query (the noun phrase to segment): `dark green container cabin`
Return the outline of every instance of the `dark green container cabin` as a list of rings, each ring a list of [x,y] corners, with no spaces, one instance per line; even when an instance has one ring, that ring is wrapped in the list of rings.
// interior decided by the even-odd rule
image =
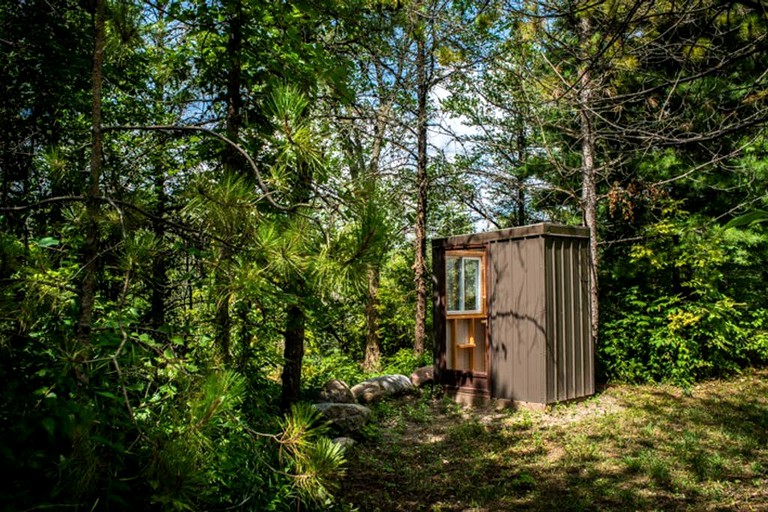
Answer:
[[[432,242],[435,291],[434,296],[434,347],[436,380],[452,395],[463,402],[478,403],[495,399],[501,402],[548,404],[592,395],[595,389],[594,348],[591,336],[589,282],[589,232],[587,228],[544,223],[483,233],[436,239]]]

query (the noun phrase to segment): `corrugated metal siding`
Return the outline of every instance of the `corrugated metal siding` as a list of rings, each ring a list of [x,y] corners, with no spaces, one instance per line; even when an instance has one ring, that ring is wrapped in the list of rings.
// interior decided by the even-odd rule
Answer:
[[[594,393],[594,355],[589,326],[589,293],[587,244],[582,240],[570,238],[548,237],[546,243],[547,248],[546,285],[548,291],[547,310],[547,329],[548,333],[547,352],[547,403],[583,397]]]
[[[433,241],[435,277],[435,355],[436,369],[445,371],[443,376],[436,375],[445,385],[470,389],[478,393],[487,393],[496,398],[541,403],[550,403],[594,394],[594,347],[591,340],[590,319],[588,229],[582,228],[540,224],[495,232],[460,236]],[[488,331],[489,349],[488,381],[484,375],[446,371],[446,319],[444,313],[444,254],[446,250],[479,248],[478,242],[488,247],[487,271],[489,327]],[[479,347],[475,353],[476,358],[482,353]]]
[[[541,238],[504,240],[490,244],[490,260],[491,286],[489,303],[490,313],[491,361],[491,392],[494,397],[515,400],[543,403],[546,399],[545,346],[546,341],[544,271],[544,244]]]
[[[584,340],[583,345],[585,348],[583,355],[584,375],[584,396],[588,396],[595,393],[595,349],[593,335],[591,329],[591,309],[590,282],[590,263],[589,240],[580,242],[579,255],[579,276],[581,284],[581,291],[580,302],[581,306],[580,323],[580,328],[583,334]]]

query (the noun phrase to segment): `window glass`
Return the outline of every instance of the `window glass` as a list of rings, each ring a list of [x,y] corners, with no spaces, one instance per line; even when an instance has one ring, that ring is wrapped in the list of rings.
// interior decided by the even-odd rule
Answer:
[[[460,299],[461,295],[460,288],[461,281],[460,277],[461,271],[461,258],[456,258],[448,257],[446,261],[446,299],[447,309],[450,311],[460,311],[461,309]]]
[[[446,256],[446,307],[448,312],[456,313],[467,312],[479,312],[483,310],[481,302],[482,292],[481,265],[482,259],[477,257],[466,257]]]
[[[479,302],[480,266],[480,260],[475,258],[463,258],[463,265],[464,289],[464,311],[477,311],[481,310]]]

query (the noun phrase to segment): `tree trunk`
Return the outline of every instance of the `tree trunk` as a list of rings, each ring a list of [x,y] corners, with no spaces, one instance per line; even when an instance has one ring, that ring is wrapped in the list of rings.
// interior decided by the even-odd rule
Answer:
[[[368,272],[368,289],[366,309],[366,342],[365,355],[363,365],[363,369],[368,372],[377,370],[379,368],[381,355],[380,345],[379,328],[380,317],[379,312],[379,300],[378,296],[380,277],[380,269],[378,265],[373,265]]]
[[[595,152],[596,140],[593,122],[594,116],[591,107],[594,86],[588,61],[585,57],[581,73],[578,97],[581,140],[582,164],[582,205],[585,225],[590,229],[590,259],[589,268],[592,341],[596,342],[598,335],[599,306],[598,301],[598,262],[597,201]],[[585,16],[581,21],[581,32],[583,48],[587,46],[591,33],[590,20]]]
[[[230,30],[227,45],[227,53],[229,60],[229,66],[227,72],[226,101],[226,136],[231,140],[237,142],[242,128],[242,116],[243,100],[241,92],[242,84],[242,27],[243,23],[242,4],[240,0],[232,4],[229,26]],[[237,172],[243,164],[242,156],[231,145],[225,145],[224,166],[228,172]]]
[[[227,45],[228,64],[226,94],[226,137],[232,141],[238,142],[242,124],[242,108],[243,102],[241,93],[242,79],[241,61],[242,57],[242,29],[243,19],[241,2],[237,0],[232,6],[229,23],[229,35]],[[231,340],[232,322],[230,308],[232,295],[229,289],[228,277],[223,270],[232,256],[231,248],[222,246],[219,264],[216,269],[214,278],[217,295],[216,307],[214,319],[215,329],[215,337],[217,341],[222,359],[225,364],[231,363],[232,358],[231,349]],[[231,145],[226,145],[224,150],[223,161],[225,173],[233,174],[239,172],[243,164],[241,155]]]
[[[522,168],[525,163],[527,155],[526,146],[525,124],[521,122],[518,128],[517,141],[518,172],[517,175],[517,196],[516,200],[517,212],[517,225],[522,226],[527,222],[525,199],[525,179],[521,174]]]
[[[416,191],[417,189],[415,232],[415,250],[414,275],[416,294],[414,353],[418,356],[424,353],[426,337],[426,315],[428,294],[427,279],[426,244],[427,189],[428,185],[427,166],[427,123],[428,119],[427,106],[429,87],[427,72],[427,57],[425,35],[421,33],[416,35],[417,43],[416,68],[417,78],[417,165]]]
[[[306,315],[301,304],[302,298],[306,296],[309,292],[302,275],[296,274],[291,277],[292,282],[288,283],[286,290],[297,302],[286,307],[286,319],[284,337],[284,364],[281,379],[282,384],[280,405],[283,411],[287,411],[292,403],[298,402],[300,395],[301,378],[304,350]],[[299,208],[309,202],[312,190],[313,174],[310,166],[299,161],[295,170],[296,175],[291,194],[291,199],[294,208],[289,215],[297,216]]]
[[[382,264],[380,257],[368,268],[368,285],[366,311],[366,342],[363,369],[367,371],[374,371],[379,368],[381,359],[381,348],[379,330],[380,321],[379,300],[379,293],[381,265]],[[376,114],[373,144],[369,168],[370,178],[374,184],[373,189],[377,190],[380,157],[384,142],[384,137],[386,129],[386,120],[390,107],[390,102],[385,102],[378,107]],[[380,91],[379,97],[383,96]]]
[[[94,18],[94,46],[92,76],[92,109],[91,130],[92,134],[89,182],[86,192],[86,233],[85,240],[81,253],[81,262],[83,270],[83,278],[78,291],[78,296],[80,308],[76,328],[76,338],[82,351],[80,357],[83,361],[88,359],[87,349],[90,345],[90,339],[96,290],[97,262],[99,251],[99,238],[98,225],[99,205],[96,198],[100,195],[100,181],[102,172],[103,150],[102,115],[102,99],[103,65],[106,36],[105,32],[106,0],[96,0]],[[86,379],[85,373],[78,373],[78,378],[82,381]]]
[[[286,307],[286,325],[284,341],[284,365],[281,377],[282,386],[280,404],[281,410],[288,411],[291,404],[295,403],[300,399],[301,377],[301,370],[304,352],[306,315],[299,305],[291,304]]]
[[[161,250],[154,257],[152,264],[151,286],[152,286],[150,317],[150,325],[156,330],[160,329],[165,323],[166,302],[169,283],[167,275],[167,262],[166,253]],[[153,230],[156,240],[161,243],[165,237],[165,226],[163,220],[165,214],[167,198],[165,191],[165,180],[162,165],[158,164],[155,170],[154,187],[157,200],[157,205],[153,222]]]
[[[231,341],[231,323],[230,304],[231,294],[228,288],[227,277],[222,268],[225,262],[231,258],[231,252],[228,248],[224,247],[221,254],[219,264],[215,271],[216,308],[214,317],[215,331],[215,337],[222,360],[226,364],[231,363],[231,353],[230,349]]]

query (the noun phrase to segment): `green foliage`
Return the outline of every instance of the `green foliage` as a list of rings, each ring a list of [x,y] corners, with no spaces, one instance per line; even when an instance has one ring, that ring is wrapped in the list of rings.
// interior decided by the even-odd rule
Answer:
[[[401,349],[391,356],[385,358],[382,373],[387,374],[402,374],[408,376],[416,369],[420,367],[432,364],[432,354],[428,351],[418,357],[414,354],[412,349]]]
[[[276,407],[280,369],[301,360],[282,357],[289,309],[301,310],[297,339],[305,340],[304,389],[315,389],[331,378],[359,382],[370,311],[378,313],[384,372],[408,373],[431,358],[414,359],[412,215],[415,105],[412,35],[421,37],[433,48],[430,86],[451,84],[455,96],[439,103],[484,130],[463,140],[471,150],[461,156],[430,150],[428,226],[432,237],[471,231],[479,218],[500,226],[538,219],[580,220],[578,129],[572,101],[582,62],[573,18],[558,15],[543,23],[561,4],[529,4],[536,16],[503,16],[502,4],[439,3],[361,2],[252,2],[215,0],[162,3],[108,2],[103,97],[104,148],[97,204],[87,203],[91,114],[94,19],[89,2],[63,0],[54,2],[6,2],[0,5],[3,90],[0,100],[0,450],[7,475],[2,492],[5,509],[323,510],[331,506],[344,459],[341,449],[327,440],[316,412],[300,405],[282,420]],[[667,3],[651,3],[636,12],[623,4],[588,6],[596,28],[586,53],[602,80],[593,97],[600,183],[612,203],[599,210],[606,234],[641,242],[604,247],[604,327],[599,356],[608,377],[629,380],[669,380],[684,384],[768,361],[768,308],[764,288],[767,238],[761,218],[768,167],[765,142],[751,131],[765,115],[764,61],[765,20],[744,5],[723,7],[713,19],[707,2],[666,29]],[[78,326],[86,286],[82,279],[91,263],[95,271],[93,318]],[[722,474],[724,465],[691,449],[690,463],[702,479]],[[430,410],[421,401],[410,405],[397,421],[427,422]],[[568,452],[576,462],[592,459],[591,439],[576,439]],[[89,223],[98,226],[96,259],[81,260]],[[755,212],[732,222],[750,229],[720,229],[713,220],[747,209]],[[450,434],[461,441],[483,437],[483,425],[470,424]],[[673,139],[638,148],[631,140],[647,138],[657,126]],[[720,137],[707,135],[694,145],[677,142],[711,128],[722,127]],[[640,454],[632,464],[649,474],[653,465]],[[639,15],[626,25],[611,22],[628,11]],[[380,272],[377,292],[367,279],[373,269]],[[742,144],[738,158],[719,158]],[[430,98],[429,115],[436,120],[437,102]],[[232,144],[252,156],[252,166]]]
[[[768,212],[761,210],[756,210],[734,218],[726,224],[726,228],[733,228],[747,226],[757,223],[768,221]]]
[[[415,301],[415,292],[413,288],[413,275],[411,267],[413,259],[411,250],[401,250],[393,253],[388,257],[382,270],[381,283],[379,294],[381,309],[382,351],[385,356],[393,355],[402,349],[412,348],[415,324],[413,312],[413,305]]]
[[[360,363],[338,349],[332,349],[322,352],[318,351],[314,351],[306,356],[305,360],[304,377],[303,381],[306,388],[310,390],[316,390],[321,388],[328,380],[335,379],[340,380],[350,385],[353,385],[365,379],[365,375],[361,368]]]
[[[293,485],[302,501],[325,507],[330,506],[333,502],[333,491],[337,488],[344,473],[343,466],[345,462],[342,447],[323,435],[328,432],[328,427],[319,411],[308,404],[300,403],[292,405],[291,412],[280,423],[282,432],[279,438],[281,448],[280,457],[284,465],[290,471]]]
[[[314,323],[318,332],[308,349],[305,372],[307,388],[316,389],[329,379],[338,378],[349,383],[358,382],[364,379],[359,363],[363,359],[366,333],[364,294],[347,286],[341,289],[344,295],[330,287],[331,293],[324,294],[323,303],[326,307],[317,309],[314,314]],[[384,361],[400,353],[404,359],[408,351],[412,350],[414,327],[413,302],[416,298],[413,287],[412,252],[410,248],[392,250],[383,256],[380,284],[378,295],[379,304],[381,348]]]
[[[313,114],[313,95],[321,85],[326,95],[345,78],[345,64],[312,39],[329,18],[318,10],[296,6],[271,6],[243,3],[242,32],[250,53],[237,53],[227,43],[235,18],[235,3],[197,2],[150,7],[132,1],[109,5],[103,93],[105,125],[203,125],[232,136],[226,125],[228,71],[240,71],[241,85],[235,93],[248,97],[234,142],[253,156],[276,201],[283,201],[303,178],[294,171],[299,163],[315,175],[308,181],[306,215],[289,215],[268,202],[250,167],[222,173],[222,147],[215,137],[182,131],[121,130],[105,132],[104,168],[99,193],[109,197],[93,209],[85,206],[93,49],[93,18],[86,5],[69,0],[52,5],[36,3],[0,7],[0,27],[12,40],[2,68],[7,93],[0,102],[0,189],[0,379],[1,457],[11,474],[3,486],[3,509],[54,508],[196,510],[235,508],[254,510],[291,510],[329,504],[333,487],[328,480],[344,462],[339,448],[320,436],[313,418],[302,434],[313,442],[291,448],[290,457],[282,457],[276,401],[281,388],[271,379],[279,369],[285,305],[300,300],[309,311],[322,308],[313,291],[301,297],[285,293],[286,282],[297,275],[312,280],[325,242],[321,219],[325,211],[312,187],[329,179],[322,126]],[[94,313],[89,326],[77,326],[84,264],[78,257],[85,242],[83,225],[92,221],[99,226]],[[350,255],[366,226],[377,222],[352,212],[329,237],[345,232]],[[227,353],[219,349],[221,331],[232,335]],[[229,312],[227,325],[218,326],[216,312]]]
[[[762,259],[768,246],[768,238],[763,232],[723,229],[704,218],[692,216],[673,206],[664,218],[645,229],[643,242],[632,245],[627,265],[614,268],[616,282],[623,284],[624,288],[612,290],[603,302],[605,318],[598,355],[608,378],[630,381],[668,381],[687,386],[699,379],[733,373],[743,366],[766,363],[764,319],[767,305],[761,284],[765,279]]]

